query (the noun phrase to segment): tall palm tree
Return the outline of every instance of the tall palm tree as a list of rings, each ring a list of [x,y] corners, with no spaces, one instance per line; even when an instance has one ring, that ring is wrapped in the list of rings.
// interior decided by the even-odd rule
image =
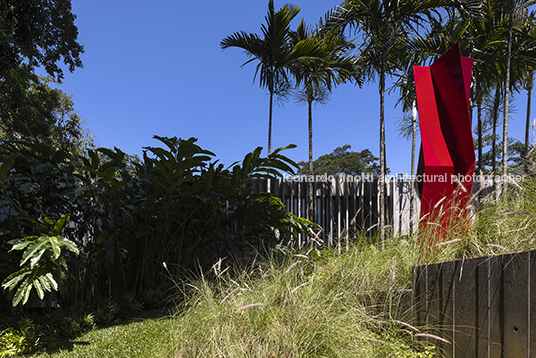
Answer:
[[[525,132],[524,149],[523,154],[526,160],[527,158],[529,151],[529,140],[530,126],[531,102],[532,92],[534,84],[534,70],[531,70],[527,76],[527,79],[525,84],[525,88],[527,91],[527,104],[526,119]]]
[[[475,13],[479,12],[478,4],[471,0],[402,0],[396,1],[374,0],[346,0],[341,6],[331,12],[329,25],[341,28],[349,27],[362,33],[362,41],[359,46],[359,55],[361,63],[364,67],[369,69],[368,78],[372,79],[379,74],[380,114],[380,163],[381,167],[380,190],[380,216],[379,221],[381,242],[385,242],[385,188],[384,181],[386,173],[385,134],[384,101],[386,75],[392,75],[396,69],[395,60],[407,51],[406,40],[409,37],[425,24],[438,24],[441,20],[441,15],[436,11],[440,9],[453,10],[457,8]]]
[[[308,40],[313,41],[318,46],[318,50],[314,58],[307,58],[297,62],[291,67],[298,86],[297,98],[298,102],[307,103],[308,113],[309,157],[309,173],[313,175],[313,131],[312,126],[313,120],[312,111],[313,103],[326,104],[333,87],[343,82],[350,81],[362,86],[363,82],[361,74],[356,64],[355,56],[350,52],[354,45],[346,40],[342,32],[324,31],[322,20],[316,29],[308,27],[303,19],[294,35],[295,43]],[[309,185],[309,203],[308,212],[311,219],[313,211],[313,186]]]
[[[236,32],[220,41],[220,47],[225,50],[230,47],[237,47],[243,49],[245,54],[250,58],[243,66],[255,60],[259,61],[256,67],[255,77],[259,74],[261,88],[268,88],[269,94],[268,156],[271,154],[272,128],[272,116],[274,96],[286,93],[291,84],[288,74],[289,66],[300,58],[314,55],[314,46],[307,42],[302,42],[292,45],[290,23],[300,11],[300,7],[292,5],[286,5],[276,12],[274,8],[273,0],[269,0],[268,7],[268,12],[265,18],[266,24],[261,25],[262,36],[242,31]]]
[[[508,131],[508,122],[509,104],[511,67],[512,53],[513,29],[514,21],[521,16],[518,16],[522,13],[530,6],[536,4],[536,0],[506,0],[508,15],[508,22],[509,26],[508,31],[506,67],[506,76],[504,90],[505,95],[504,102],[503,133],[503,175],[506,177],[507,173]]]

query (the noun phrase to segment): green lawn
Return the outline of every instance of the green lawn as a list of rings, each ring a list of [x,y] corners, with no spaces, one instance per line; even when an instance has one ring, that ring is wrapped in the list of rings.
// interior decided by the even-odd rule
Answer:
[[[60,347],[52,349],[32,355],[31,357],[51,357],[55,358],[72,357],[93,357],[97,358],[120,357],[135,357],[139,358],[148,357],[162,357],[167,356],[165,351],[173,351],[169,349],[170,343],[169,335],[175,330],[176,320],[164,317],[158,318],[138,318],[124,324],[120,324],[105,328],[93,330],[73,340],[64,342]]]

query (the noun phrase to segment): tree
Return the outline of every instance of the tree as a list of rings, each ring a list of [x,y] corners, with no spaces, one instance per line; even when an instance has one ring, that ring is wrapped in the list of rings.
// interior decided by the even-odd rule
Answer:
[[[325,105],[334,86],[347,81],[355,81],[360,87],[363,83],[360,70],[355,64],[354,56],[350,54],[353,44],[347,41],[343,33],[330,31],[322,31],[323,25],[322,20],[316,30],[307,27],[303,18],[293,38],[295,43],[305,40],[313,40],[319,48],[315,58],[298,61],[291,67],[298,84],[297,101],[307,104],[308,114],[309,158],[309,173],[313,174],[313,131],[312,126],[313,122],[312,109],[314,102]],[[312,216],[313,208],[313,187],[309,185],[309,211]]]
[[[381,176],[382,182],[386,174],[384,100],[386,75],[392,75],[396,68],[396,60],[407,52],[407,39],[426,23],[440,23],[441,16],[436,11],[440,9],[452,10],[456,8],[478,12],[478,7],[470,1],[432,0],[402,0],[394,2],[379,0],[346,0],[342,5],[332,12],[329,23],[330,27],[343,28],[348,26],[362,33],[362,42],[359,48],[359,54],[361,65],[369,70],[368,77],[372,79],[379,74],[380,114],[380,156]],[[380,238],[383,243],[385,239],[385,186],[383,182],[380,186]]]
[[[48,74],[59,80],[63,79],[63,71],[58,65],[58,61],[63,61],[72,73],[76,67],[82,67],[80,56],[84,51],[82,46],[77,42],[78,30],[74,23],[76,16],[71,13],[71,0],[2,0],[0,6],[0,80],[4,79],[5,74],[16,69],[23,64],[30,71],[39,66],[43,66]]]
[[[26,78],[29,73],[24,70],[20,72],[12,71],[13,77],[9,77],[9,81],[0,81],[0,141],[24,140],[30,138],[53,145],[68,152],[72,159],[77,159],[79,154],[85,154],[86,149],[94,146],[94,139],[90,131],[84,128],[84,119],[77,113],[71,96],[56,88],[52,88],[49,84],[58,82],[51,77],[43,78],[33,74]]]
[[[516,13],[519,18],[519,13],[531,6],[536,4],[536,0],[506,0],[508,15],[508,37],[507,44],[506,67],[506,76],[504,88],[505,97],[504,100],[503,134],[503,156],[502,160],[503,166],[503,175],[507,175],[508,140],[508,120],[509,106],[510,84],[512,53],[513,29]]]
[[[304,40],[292,45],[290,23],[300,10],[300,6],[286,5],[275,13],[274,9],[273,0],[269,0],[268,7],[268,13],[266,17],[266,24],[261,25],[262,37],[256,34],[242,31],[233,34],[223,39],[220,43],[221,48],[225,50],[230,47],[237,47],[243,49],[245,54],[250,58],[243,66],[255,60],[259,61],[256,67],[255,77],[259,74],[261,88],[267,88],[270,96],[269,103],[268,148],[268,156],[271,152],[272,114],[274,95],[285,95],[291,86],[288,75],[289,67],[295,62],[304,57],[310,57],[314,55],[316,48],[313,42]]]
[[[313,161],[313,175],[338,175],[342,174],[355,176],[357,175],[370,174],[376,176],[380,175],[380,169],[377,156],[376,158],[369,149],[365,149],[360,152],[356,152],[350,151],[352,146],[348,144],[338,147],[331,153],[323,155]],[[299,169],[298,174],[309,174],[309,163],[303,161],[298,163]]]

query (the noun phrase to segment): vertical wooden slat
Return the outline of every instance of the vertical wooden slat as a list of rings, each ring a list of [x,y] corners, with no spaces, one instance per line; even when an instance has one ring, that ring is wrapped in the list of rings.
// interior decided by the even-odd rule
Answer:
[[[475,276],[476,284],[476,293],[477,305],[475,338],[476,342],[475,353],[476,353],[475,357],[488,357],[489,345],[489,328],[491,323],[489,317],[490,312],[489,308],[490,298],[490,292],[489,288],[490,282],[489,278],[490,270],[490,262],[489,258],[485,257],[480,260],[480,262],[476,268]]]
[[[454,331],[457,353],[455,358],[462,358],[477,357],[477,340],[475,339],[478,319],[478,309],[477,305],[478,299],[477,271],[482,259],[462,260],[456,279],[455,305],[456,309],[455,314],[455,318],[456,326]]]
[[[456,308],[455,303],[456,275],[459,271],[460,263],[459,261],[453,261],[449,262],[441,263],[441,299],[440,320],[441,324],[440,329],[441,337],[449,341],[451,344],[439,342],[438,347],[445,352],[447,357],[450,356],[455,357],[455,349],[456,343],[454,333],[455,315],[454,315]]]
[[[515,358],[526,357],[528,348],[527,344],[528,330],[528,303],[527,299],[528,295],[528,258],[529,254],[527,252],[518,254],[506,255],[503,256],[503,283],[504,299],[503,303],[504,317],[504,326],[502,327],[504,332],[503,353],[503,358]]]
[[[485,357],[498,358],[502,357],[502,329],[503,331],[501,320],[502,294],[503,287],[502,272],[502,264],[503,258],[499,256],[487,258],[489,262],[488,271],[488,282],[489,280],[488,291],[489,323],[487,328],[488,332],[488,355]]]
[[[529,254],[529,265],[528,270],[529,278],[528,282],[529,286],[528,291],[528,301],[529,305],[528,310],[529,327],[528,344],[528,357],[536,357],[536,250],[532,250]]]

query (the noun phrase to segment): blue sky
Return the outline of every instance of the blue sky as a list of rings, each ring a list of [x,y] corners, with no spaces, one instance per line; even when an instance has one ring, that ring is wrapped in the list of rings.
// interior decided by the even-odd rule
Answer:
[[[227,165],[240,160],[257,146],[267,147],[268,120],[268,93],[253,82],[255,63],[240,67],[247,59],[240,49],[233,48],[222,51],[219,45],[220,40],[238,30],[259,33],[267,10],[267,0],[243,0],[191,2],[172,0],[137,0],[93,1],[72,0],[73,12],[77,17],[76,24],[79,30],[79,41],[85,48],[82,60],[85,67],[66,74],[60,89],[73,96],[75,107],[97,138],[97,144],[106,147],[116,147],[130,154],[141,154],[142,147],[159,145],[152,135],[185,137],[196,137],[200,146],[214,152],[219,160]],[[379,157],[379,98],[377,82],[361,88],[348,84],[335,89],[327,106],[315,106],[313,113],[313,141],[315,158],[345,144],[350,144],[355,152],[368,148]],[[307,108],[291,101],[274,109],[272,149],[294,143],[297,148],[285,152],[294,161],[308,160]],[[397,98],[393,95],[386,98],[387,164],[392,173],[410,173],[411,142],[397,138],[396,121],[402,114],[401,108],[394,108]],[[304,0],[293,2],[303,8],[291,27],[296,27],[303,16],[308,24],[316,23],[329,10],[340,4],[339,0]],[[524,132],[526,93],[516,101],[517,112],[512,115],[510,135],[522,138]],[[276,10],[287,3],[275,0]]]

